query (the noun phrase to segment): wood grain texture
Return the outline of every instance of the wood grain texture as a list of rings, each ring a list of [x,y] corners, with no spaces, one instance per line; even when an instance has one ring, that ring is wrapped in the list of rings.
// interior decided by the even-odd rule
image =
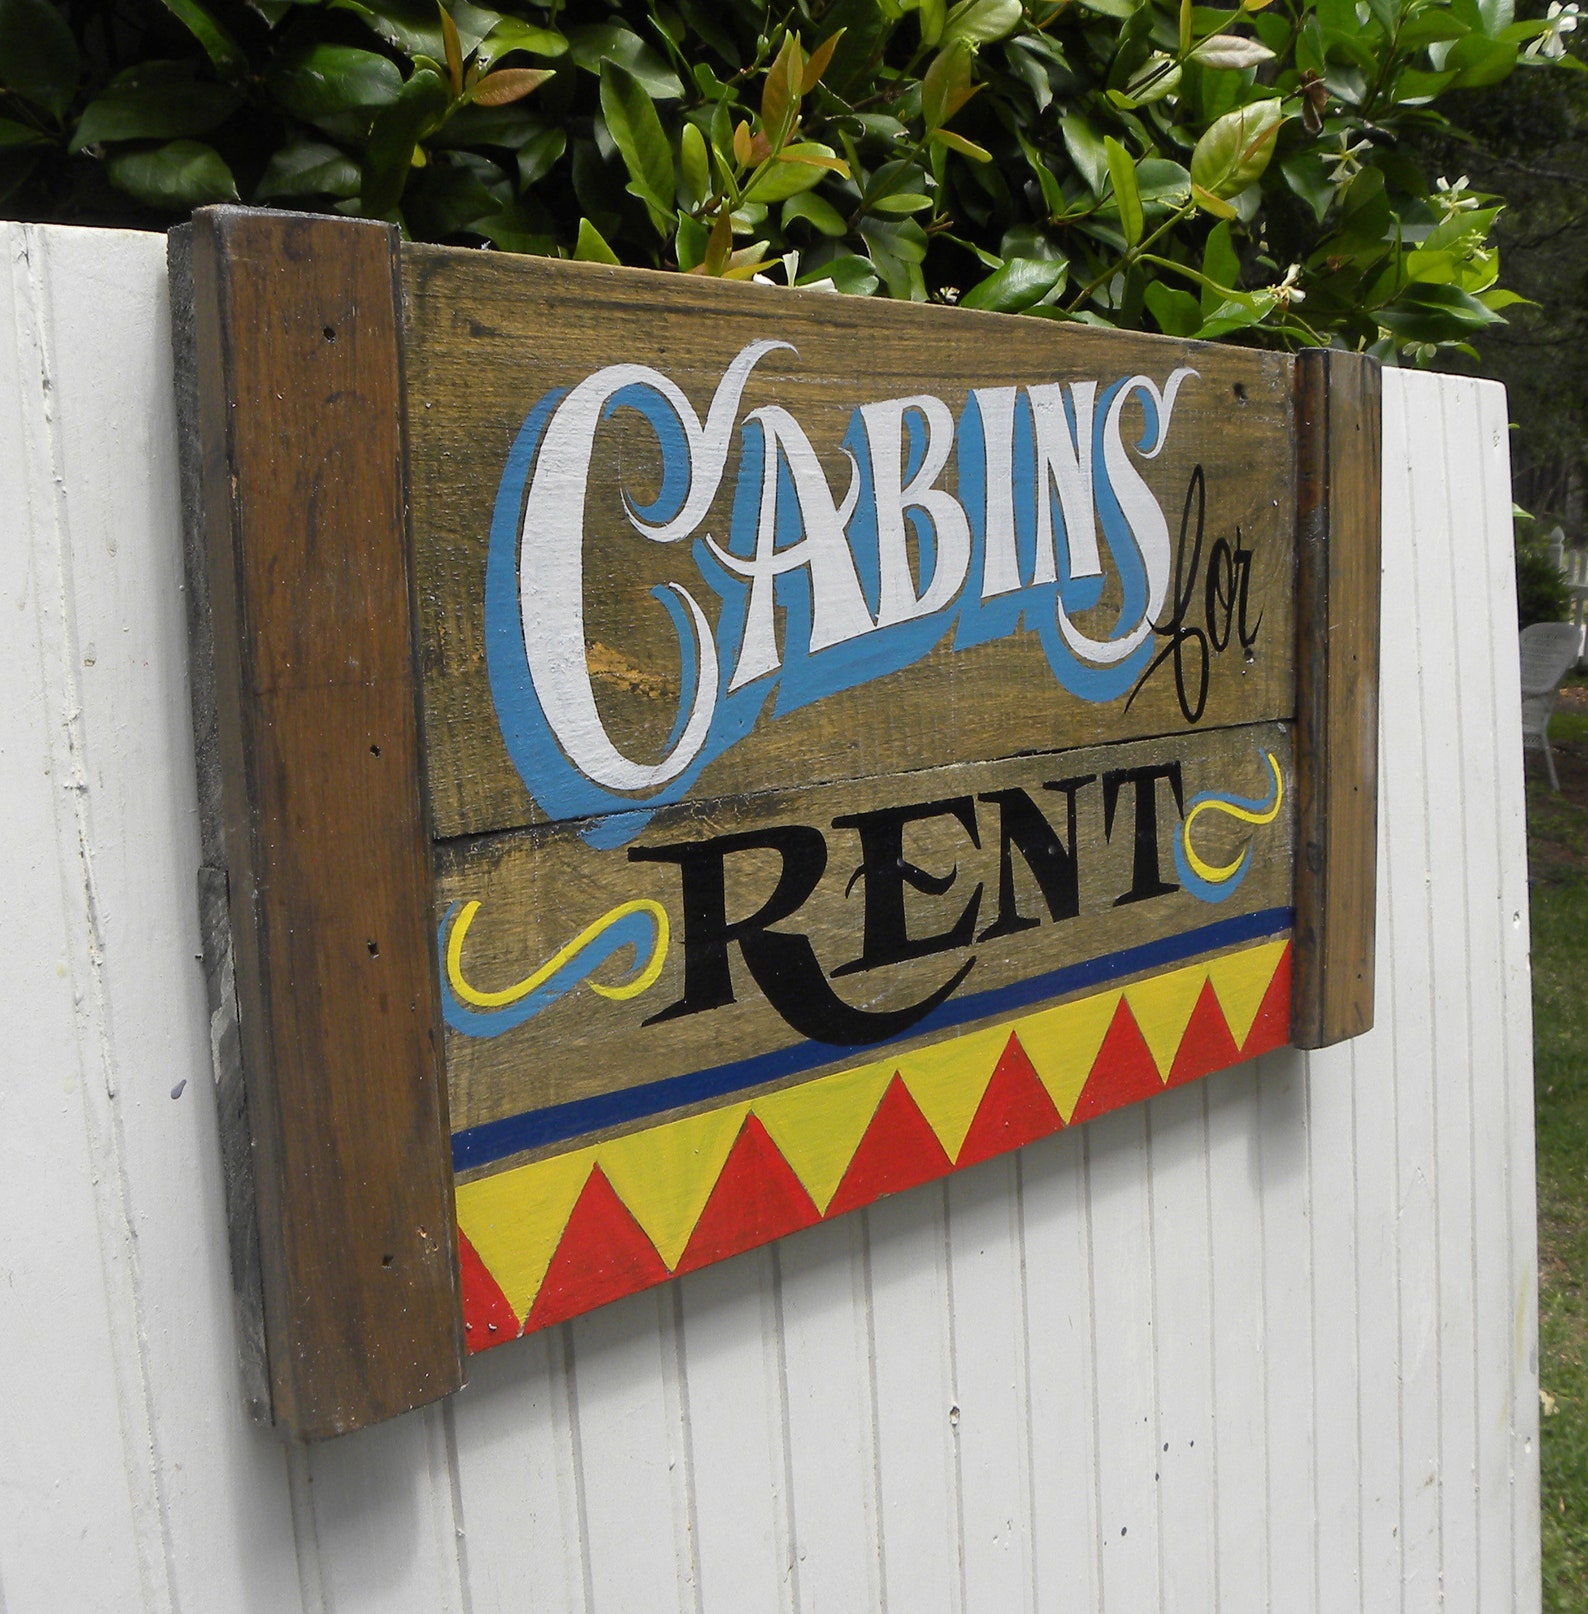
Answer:
[[[803,1006],[770,996],[738,947],[730,943],[731,1001],[662,1020],[657,1014],[688,997],[693,918],[682,901],[679,863],[655,859],[658,846],[699,846],[712,836],[760,836],[793,827],[825,845],[825,862],[800,906],[776,923],[778,934],[805,936],[836,999],[868,1014],[884,1014],[923,1001],[952,977],[962,979],[943,1011],[1094,958],[1292,902],[1292,834],[1290,730],[1271,724],[921,772],[667,809],[625,853],[588,846],[574,824],[446,843],[437,850],[436,917],[449,943],[461,904],[480,904],[458,946],[459,973],[482,994],[522,981],[590,925],[635,899],[659,904],[670,913],[669,941],[654,985],[624,1002],[602,998],[582,984],[522,1023],[498,1030],[512,1007],[480,1013],[449,1007],[447,1063],[454,1131],[786,1051],[799,1052],[804,1034],[788,1021]],[[922,882],[900,888],[908,934],[922,952],[863,969],[871,882],[887,872],[871,866],[855,816],[922,804],[933,810],[900,826],[900,854]],[[1172,850],[1180,823],[1177,807],[1207,790],[1274,804],[1275,819],[1259,827],[1210,811],[1194,823],[1195,849],[1209,863],[1231,866],[1250,849],[1250,864],[1224,901],[1203,900],[1180,884]],[[794,863],[772,847],[746,846],[722,857],[726,913],[737,920],[761,910]],[[1072,860],[1073,894],[1054,879],[1055,914],[1015,834],[1029,838],[1035,812]],[[631,977],[646,961],[628,952],[585,973],[609,986]],[[1147,817],[1157,833],[1147,856],[1162,889],[1140,897],[1140,840]],[[836,1046],[805,1061],[802,1078],[864,1057]],[[1002,1005],[967,1014],[967,1023],[1008,1015]],[[899,1043],[901,1048],[948,1035],[939,1027]],[[776,1072],[742,1077],[745,1089],[775,1080]],[[1143,770],[1171,768],[1177,777],[1143,777]],[[1268,755],[1285,783],[1276,796]]]
[[[193,223],[193,324],[214,647],[214,687],[233,951],[254,1158],[272,1414],[285,1431],[305,1438],[340,1433],[448,1393],[461,1383],[462,1360],[436,974],[428,939],[429,882],[407,565],[393,231],[378,226],[216,208]]]
[[[1195,465],[1206,472],[1206,537],[1199,570],[1184,575],[1193,626],[1203,618],[1209,548],[1239,533],[1252,555],[1249,599],[1256,644],[1213,656],[1202,727],[1284,718],[1293,714],[1293,412],[1289,358],[1131,334],[1084,331],[1040,321],[545,260],[411,246],[403,251],[409,424],[432,810],[440,837],[514,828],[556,817],[532,800],[501,739],[488,671],[482,594],[498,488],[514,439],[541,398],[618,361],[649,365],[676,383],[702,417],[729,362],[752,340],[792,343],[758,360],[738,415],[769,403],[786,407],[806,433],[835,500],[852,474],[842,444],[857,405],[930,393],[959,418],[971,387],[1097,381],[1100,401],[1111,384],[1141,373],[1162,386],[1176,366],[1191,366],[1160,455],[1135,460],[1176,538]],[[958,649],[953,625],[914,664],[773,717],[770,702],[749,737],[706,765],[688,796],[703,799],[1147,736],[1186,727],[1166,664],[1133,701],[1087,702],[1059,685],[1028,616],[1024,630]],[[633,530],[624,496],[640,505],[656,496],[661,463],[652,430],[625,408],[602,427],[586,497],[584,632],[597,709],[616,746],[637,759],[665,754],[684,679],[674,625],[654,594],[665,584],[687,584],[711,617],[724,610],[684,542],[648,543]],[[725,479],[698,530],[728,540],[742,451],[736,430]],[[1114,631],[1123,595],[1119,572],[1107,559],[1100,602],[1076,618],[1095,636]],[[958,490],[958,458],[950,455],[940,483]],[[1138,404],[1125,413],[1131,445],[1140,435]],[[982,508],[966,486],[974,520]]]
[[[1379,673],[1381,475],[1380,374],[1376,361],[1320,349],[1297,360],[1298,468],[1297,703],[1297,766],[1300,810],[1296,897],[1294,1035],[1297,1047],[1322,1048],[1367,1031],[1373,1023],[1376,888],[1377,756]]]

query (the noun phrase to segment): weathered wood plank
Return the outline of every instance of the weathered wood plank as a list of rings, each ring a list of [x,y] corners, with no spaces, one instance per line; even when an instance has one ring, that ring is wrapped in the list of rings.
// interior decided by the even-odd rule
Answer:
[[[462,1382],[461,1332],[436,975],[428,934],[429,880],[407,557],[394,230],[353,222],[216,209],[197,214],[192,235],[192,323],[231,933],[253,1154],[272,1416],[290,1434],[307,1437],[340,1433],[448,1393]]]
[[[667,809],[624,851],[588,846],[575,825],[544,826],[437,848],[436,913],[442,936],[451,1112],[455,1134],[560,1105],[589,1133],[689,1104],[857,1062],[856,1048],[885,1041],[911,1047],[1088,984],[1064,976],[1095,961],[1290,907],[1292,884],[1291,738],[1286,726],[1269,724],[991,763]],[[1181,810],[1191,814],[1190,851],[1224,881],[1184,883]],[[1204,792],[1270,807],[1265,824],[1195,802]],[[650,984],[624,1000],[592,997],[626,980]],[[546,968],[577,936],[606,925],[553,972]],[[1224,944],[1187,940],[1185,956]],[[1174,967],[1154,954],[1132,968]]]
[[[649,367],[675,385],[702,422],[732,361],[753,343],[778,344],[756,359],[736,408],[721,481],[686,540],[646,541],[634,521],[668,497],[657,431],[634,408],[610,406],[588,468],[567,485],[553,513],[583,504],[583,536],[560,548],[559,565],[582,566],[582,587],[559,613],[583,612],[583,649],[598,720],[617,752],[650,765],[669,754],[692,677],[681,654],[677,588],[688,588],[722,645],[719,716],[733,698],[751,731],[685,781],[692,800],[1146,736],[1193,727],[1287,718],[1293,713],[1294,428],[1289,358],[977,313],[728,284],[598,266],[410,247],[403,250],[409,424],[432,808],[438,835],[474,834],[613,809],[561,807],[541,778],[526,786],[502,736],[504,668],[524,655],[517,589],[526,481],[546,417],[520,437],[539,402],[618,362]],[[805,619],[779,586],[774,635],[780,666],[736,692],[727,687],[745,669],[730,618],[745,588],[700,546],[704,534],[744,562],[756,540],[763,459],[754,410],[784,409],[805,435],[832,504],[859,477],[859,513],[838,529],[857,553],[865,549],[869,491],[887,474],[883,415],[862,416],[858,407],[926,396],[942,401],[933,441],[946,455],[934,486],[958,498],[972,530],[967,580],[942,611],[804,655]],[[1087,432],[1059,419],[1059,387],[1075,421],[1094,406],[1100,435],[1113,386],[1138,375],[1163,390],[1165,434],[1154,456],[1144,392],[1122,405],[1120,454],[1152,493],[1180,556],[1169,597],[1153,612],[1160,649],[1183,626],[1180,686],[1171,657],[1126,705],[1132,677],[1113,695],[1079,694],[1090,669],[1067,672],[1051,591],[1034,584],[1041,555],[1030,388],[1045,392],[1050,445],[1069,430],[1087,461]],[[1098,640],[1123,632],[1141,601],[1130,539],[1116,564],[1101,449],[1090,457],[1102,514],[1100,594],[1068,593],[1076,629]],[[1239,588],[1234,573],[1212,576],[1218,539],[1245,556],[1240,623],[1196,639]],[[1009,574],[998,582],[987,489],[1011,489]],[[781,495],[777,548],[786,555],[799,535],[792,481]],[[1053,517],[1059,570],[1092,521],[1090,488],[1076,533]],[[871,658],[857,684],[818,670],[851,651]],[[928,593],[918,531],[908,545],[911,592]],[[862,560],[868,624],[888,611]],[[486,599],[491,554],[508,579],[495,608]],[[910,475],[921,444],[896,449]],[[1188,370],[1171,402],[1170,376]]]
[[[1297,364],[1298,461],[1297,710],[1298,843],[1293,1035],[1299,1047],[1320,1048],[1369,1030],[1373,1024],[1380,590],[1380,373],[1376,361],[1321,349],[1301,355]]]

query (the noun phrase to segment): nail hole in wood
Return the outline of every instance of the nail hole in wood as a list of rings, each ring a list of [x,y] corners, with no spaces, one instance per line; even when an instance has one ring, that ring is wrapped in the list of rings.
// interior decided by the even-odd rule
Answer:
[[[371,957],[379,957],[379,950],[378,943],[372,939],[367,941],[366,946]]]
[[[1247,395],[1245,385],[1241,382],[1236,382],[1233,386],[1233,392],[1235,397],[1238,401],[1245,402]]]
[[[323,337],[328,342],[336,340],[337,333],[334,327],[330,325],[326,325],[323,329]]]
[[[387,1254],[382,1257],[382,1268],[389,1269],[394,1265],[394,1258],[391,1254]]]
[[[372,744],[369,748],[371,756],[378,757],[381,755],[381,750],[378,744]]]

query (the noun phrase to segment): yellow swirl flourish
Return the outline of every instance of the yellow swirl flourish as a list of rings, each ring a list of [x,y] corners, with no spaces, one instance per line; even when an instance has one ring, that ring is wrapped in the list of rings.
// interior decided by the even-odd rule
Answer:
[[[663,967],[669,944],[669,923],[666,908],[652,899],[636,899],[619,905],[592,923],[523,980],[500,991],[482,991],[469,984],[463,976],[461,954],[465,937],[481,904],[477,899],[464,903],[451,929],[446,948],[446,968],[449,983],[459,1000],[477,1009],[494,1009],[515,1003],[543,985],[610,927],[633,913],[648,913],[656,925],[656,939],[645,967],[632,980],[611,986],[588,980],[590,988],[608,999],[625,1000],[638,996],[654,984]]]
[[[1280,768],[1272,752],[1264,754],[1272,772],[1274,791],[1272,804],[1260,811],[1215,798],[1206,799],[1194,805],[1184,820],[1181,831],[1183,846],[1189,865],[1200,878],[1211,884],[1219,884],[1229,879],[1241,869],[1250,848],[1243,848],[1234,860],[1226,864],[1212,865],[1200,858],[1191,843],[1191,830],[1196,819],[1204,812],[1223,813],[1241,822],[1260,827],[1272,822],[1280,812],[1283,801],[1283,784]]]

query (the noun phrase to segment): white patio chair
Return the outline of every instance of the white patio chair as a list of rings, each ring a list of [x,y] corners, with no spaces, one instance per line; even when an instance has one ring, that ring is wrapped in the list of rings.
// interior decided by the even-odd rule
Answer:
[[[1548,726],[1557,702],[1560,685],[1582,653],[1585,627],[1569,623],[1544,623],[1532,625],[1520,634],[1523,746],[1537,745],[1543,752],[1552,791],[1558,795],[1560,789],[1552,752],[1548,742]]]

